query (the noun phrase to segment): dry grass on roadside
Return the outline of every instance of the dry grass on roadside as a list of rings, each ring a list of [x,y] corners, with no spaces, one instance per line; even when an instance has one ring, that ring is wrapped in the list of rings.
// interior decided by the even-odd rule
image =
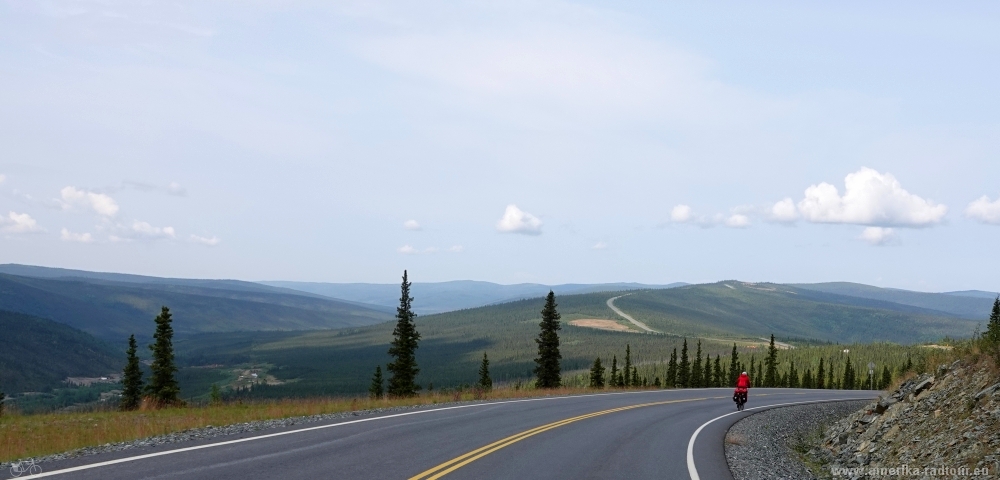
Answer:
[[[295,399],[260,401],[128,412],[57,413],[34,415],[6,415],[0,418],[0,462],[59,453],[86,447],[134,440],[208,426],[220,426],[255,421],[392,407],[426,405],[460,401],[481,400],[496,400],[595,393],[594,389],[566,388],[551,390],[531,390],[508,388],[499,388],[487,393],[472,391],[423,394],[419,397],[404,399],[336,398]]]

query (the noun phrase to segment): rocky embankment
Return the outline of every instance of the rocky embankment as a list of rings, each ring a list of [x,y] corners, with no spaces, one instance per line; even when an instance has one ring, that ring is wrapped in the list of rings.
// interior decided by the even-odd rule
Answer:
[[[814,471],[822,478],[876,479],[885,478],[997,478],[1000,465],[1000,377],[994,368],[983,363],[977,364],[957,361],[949,365],[939,366],[934,375],[925,374],[905,382],[896,390],[827,428],[820,445],[809,450],[806,457],[815,466]]]

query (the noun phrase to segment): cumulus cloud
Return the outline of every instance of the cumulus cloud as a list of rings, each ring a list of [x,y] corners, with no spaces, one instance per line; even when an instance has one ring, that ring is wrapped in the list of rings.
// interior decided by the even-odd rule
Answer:
[[[671,215],[671,221],[680,223],[687,222],[693,219],[693,213],[691,207],[687,205],[681,204],[672,208]]]
[[[119,209],[117,203],[109,195],[82,190],[71,186],[67,186],[61,190],[61,195],[63,208],[70,208],[75,205],[91,209],[102,216],[109,217],[116,215]]]
[[[418,231],[422,230],[422,226],[415,220],[410,220],[404,221],[403,225],[404,229],[414,231]]]
[[[163,227],[155,227],[146,222],[138,221],[134,221],[129,232],[133,237],[149,239],[171,239],[176,237],[175,230],[171,226]]]
[[[603,250],[608,248],[608,244],[602,241],[599,241],[591,247],[591,249],[598,250]]]
[[[38,225],[36,220],[26,213],[20,214],[10,211],[6,218],[0,216],[0,231],[6,233],[17,234],[36,233],[46,231]]]
[[[970,203],[967,207],[965,212],[966,216],[984,223],[1000,225],[1000,196],[996,201],[992,201],[985,195],[980,198]]]
[[[767,218],[773,222],[784,223],[791,223],[797,220],[799,216],[797,208],[794,202],[791,198],[787,198],[778,202],[771,207]]]
[[[209,237],[205,237],[193,234],[188,237],[192,242],[207,246],[216,246],[221,243],[221,239],[215,236]]]
[[[496,224],[496,228],[499,232],[506,233],[516,233],[530,235],[537,235],[541,234],[542,221],[530,213],[520,210],[515,204],[507,205],[504,215]]]
[[[90,243],[94,241],[93,236],[89,233],[76,233],[72,232],[65,228],[61,229],[60,239],[63,241],[69,242],[86,243]]]
[[[725,219],[725,225],[732,228],[745,228],[750,226],[750,222],[749,218],[745,215],[741,214],[734,214]]]
[[[893,228],[877,227],[866,227],[859,238],[875,246],[881,246],[890,244],[896,242],[896,235]]]
[[[912,227],[924,227],[939,223],[944,217],[947,211],[947,207],[922,198],[903,189],[897,179],[889,173],[881,173],[869,168],[863,168],[858,171],[847,175],[845,179],[845,191],[842,197],[836,187],[824,182],[806,189],[804,199],[798,203],[798,213],[807,221],[819,223],[839,223],[889,227],[893,226]]]

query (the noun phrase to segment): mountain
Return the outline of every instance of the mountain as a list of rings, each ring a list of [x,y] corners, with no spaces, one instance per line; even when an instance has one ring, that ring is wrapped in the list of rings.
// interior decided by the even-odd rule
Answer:
[[[794,284],[789,286],[801,289],[869,299],[880,300],[937,311],[969,319],[979,319],[988,318],[996,294],[977,291],[942,293],[929,293],[877,287],[862,284],[843,282],[833,282],[829,283],[805,284]]]
[[[103,339],[120,340],[134,333],[140,338],[147,338],[153,330],[153,319],[164,305],[170,307],[174,317],[174,329],[178,333],[245,331],[250,330],[304,330],[337,328],[368,325],[391,320],[392,315],[386,311],[320,296],[244,282],[202,280],[169,282],[165,278],[141,282],[141,277],[123,281],[82,276],[60,277],[30,277],[0,274],[0,309],[51,319],[84,331]]]
[[[0,388],[8,394],[29,391],[37,391],[61,386],[66,377],[96,377],[120,372],[123,365],[124,349],[120,352],[84,332],[50,320],[22,314],[0,310],[0,366]]]
[[[558,295],[581,294],[596,292],[670,288],[686,285],[685,283],[674,283],[666,285],[650,285],[634,283],[578,284],[551,285],[529,284],[503,285],[489,282],[465,280],[433,283],[414,283],[411,290],[414,298],[415,312],[419,314],[431,314],[477,307],[497,303],[544,296],[550,289]],[[343,300],[353,301],[375,306],[394,307],[398,304],[399,284],[343,283],[321,283],[278,281],[267,281],[260,284],[316,294]]]

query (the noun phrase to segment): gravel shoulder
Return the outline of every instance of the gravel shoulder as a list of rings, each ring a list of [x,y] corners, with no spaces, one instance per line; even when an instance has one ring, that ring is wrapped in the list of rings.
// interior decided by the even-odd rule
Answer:
[[[730,470],[735,480],[771,480],[782,479],[797,480],[818,478],[803,461],[803,454],[821,438],[826,427],[864,407],[869,402],[865,400],[827,402],[770,409],[749,416],[734,424],[727,433],[725,444],[725,453]]]

